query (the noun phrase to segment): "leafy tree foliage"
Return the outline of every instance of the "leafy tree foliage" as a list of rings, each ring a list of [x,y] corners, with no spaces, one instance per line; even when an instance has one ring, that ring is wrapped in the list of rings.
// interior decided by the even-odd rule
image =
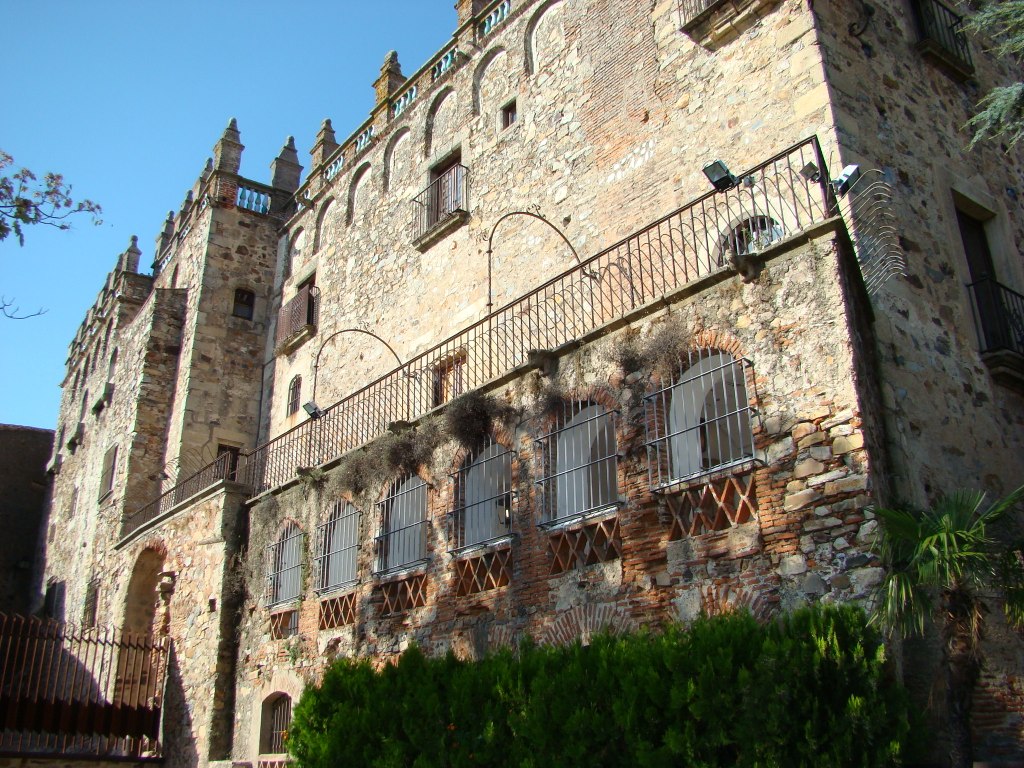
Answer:
[[[1017,82],[1012,84],[994,88],[984,96],[978,106],[980,111],[966,124],[973,134],[970,144],[971,149],[983,139],[1004,140],[1009,148],[1024,139],[1024,82]],[[1024,58],[1024,0],[998,0],[986,3],[972,19],[970,25],[975,32],[983,32],[998,41],[994,49],[996,55],[1021,63]]]
[[[1024,562],[1020,543],[1007,543],[993,536],[993,531],[1024,498],[1024,487],[987,506],[984,493],[963,491],[943,497],[930,510],[875,509],[883,524],[879,541],[881,555],[888,568],[879,591],[874,620],[904,635],[923,634],[929,618],[938,620],[943,646],[943,668],[951,750],[952,768],[970,768],[973,762],[970,726],[971,700],[981,667],[981,644],[986,608],[982,595],[994,590],[1002,594],[1006,616],[1012,625],[1024,626]],[[932,598],[938,594],[937,607]]]
[[[75,203],[71,196],[72,189],[60,174],[46,173],[41,183],[32,171],[25,168],[9,173],[8,169],[13,167],[13,158],[0,149],[0,242],[12,234],[18,238],[19,244],[24,245],[24,230],[26,226],[43,224],[62,229],[71,228],[68,218],[75,214],[83,213],[91,216],[94,224],[100,224],[101,206],[86,198]]]

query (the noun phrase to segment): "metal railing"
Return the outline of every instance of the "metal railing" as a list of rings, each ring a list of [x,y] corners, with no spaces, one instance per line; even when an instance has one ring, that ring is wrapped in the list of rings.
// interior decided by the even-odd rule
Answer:
[[[979,338],[980,349],[982,353],[1002,351],[1010,351],[1024,356],[1024,295],[1016,292],[992,279],[981,279],[968,286],[970,292]]]
[[[298,599],[302,593],[302,571],[304,556],[305,534],[298,524],[291,522],[281,533],[275,542],[267,546],[268,576],[266,606],[272,607],[284,604]]]
[[[110,627],[88,629],[46,620],[0,614],[0,752],[71,755],[160,756],[159,731],[169,639],[156,639]]]
[[[340,588],[358,581],[357,557],[359,548],[359,526],[360,514],[358,509],[346,501],[339,501],[334,504],[329,519],[318,527],[315,566],[316,579],[315,588],[318,593],[323,593]]]
[[[177,484],[153,501],[131,514],[126,514],[122,521],[121,538],[128,536],[151,521],[161,516],[185,500],[222,480],[235,480],[240,456],[232,452],[219,455],[215,460]]]
[[[679,8],[681,23],[684,29],[708,15],[715,7],[723,4],[725,0],[679,0]]]
[[[468,168],[458,163],[443,173],[413,199],[413,241],[417,240],[429,232],[435,227],[457,211],[468,210],[467,185]]]
[[[470,457],[457,472],[453,474],[454,490],[452,517],[452,547],[454,551],[495,540],[508,534],[515,505],[517,500],[512,481],[512,463],[516,454],[501,444],[491,443]]]
[[[922,42],[929,42],[937,46],[968,72],[973,72],[974,67],[967,36],[964,30],[964,18],[939,0],[915,0],[913,8]]]
[[[315,286],[304,286],[298,290],[297,294],[282,307],[279,313],[276,338],[276,343],[280,344],[306,326],[316,326],[318,322],[320,294],[319,289]]]
[[[331,461],[383,434],[392,422],[415,420],[437,406],[436,372],[439,364],[460,356],[463,392],[474,389],[529,362],[530,351],[556,348],[727,266],[741,240],[743,257],[795,234],[834,215],[835,201],[824,171],[816,181],[799,173],[812,161],[819,169],[827,169],[816,138],[809,138],[739,175],[741,183],[727,192],[708,193],[557,276],[326,409],[320,418],[307,420],[242,456],[238,476],[256,495],[294,479],[297,467],[316,466]],[[736,237],[748,222],[774,222],[765,230],[771,237]]]
[[[381,533],[374,538],[376,555],[374,573],[380,573],[396,570],[416,564],[426,558],[427,510],[426,482],[416,475],[410,475],[393,484],[387,497],[378,503],[381,513]]]

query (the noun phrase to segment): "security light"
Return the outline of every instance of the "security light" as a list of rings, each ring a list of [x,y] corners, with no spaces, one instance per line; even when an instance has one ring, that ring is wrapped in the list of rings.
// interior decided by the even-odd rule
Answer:
[[[858,165],[853,164],[845,166],[840,175],[831,182],[836,194],[841,197],[845,195],[852,187],[860,177],[861,173]]]
[[[302,405],[303,410],[308,414],[309,418],[315,420],[321,418],[324,414],[324,413],[313,400]]]
[[[820,170],[815,163],[809,162],[800,170],[800,175],[810,182],[818,182],[821,178],[821,174]]]
[[[716,190],[720,192],[729,190],[737,185],[738,180],[729,170],[725,163],[719,160],[715,161],[704,167],[703,172]]]

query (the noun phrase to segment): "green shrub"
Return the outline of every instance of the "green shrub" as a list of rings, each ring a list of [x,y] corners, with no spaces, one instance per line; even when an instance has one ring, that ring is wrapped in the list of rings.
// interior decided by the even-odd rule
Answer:
[[[394,664],[375,672],[367,662],[338,661],[328,669],[320,685],[307,688],[295,710],[287,747],[301,767],[438,768],[480,766],[518,768],[567,768],[703,766],[884,766],[897,764],[908,729],[905,695],[886,660],[883,643],[859,610],[847,607],[805,608],[765,627],[743,613],[699,620],[688,628],[672,627],[660,634],[644,633],[624,637],[598,636],[587,646],[543,647],[526,643],[516,652],[505,649],[476,662],[462,662],[451,656],[430,659],[413,647]]]

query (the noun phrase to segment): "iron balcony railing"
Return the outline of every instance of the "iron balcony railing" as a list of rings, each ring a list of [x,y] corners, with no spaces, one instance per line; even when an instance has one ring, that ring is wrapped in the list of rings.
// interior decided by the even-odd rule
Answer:
[[[280,310],[277,328],[276,343],[281,344],[306,326],[314,327],[318,324],[320,292],[316,286],[303,286],[292,299],[287,302]]]
[[[468,210],[467,186],[468,170],[465,166],[457,164],[444,172],[425,189],[413,199],[413,241],[419,239],[457,212]]]
[[[938,54],[945,60],[966,74],[973,73],[974,67],[967,36],[964,30],[964,18],[939,0],[914,0],[913,7],[922,46],[934,53]]]
[[[1024,355],[1024,296],[991,279],[983,279],[972,283],[969,287],[978,330],[981,353],[1008,351]]]
[[[826,173],[801,175],[808,163],[827,169],[817,140],[813,136],[739,175],[740,184],[723,193],[710,192],[550,280],[326,409],[320,418],[307,420],[242,456],[237,477],[256,495],[293,480],[297,468],[325,464],[379,436],[394,422],[413,421],[439,405],[435,383],[439,363],[459,357],[462,392],[474,389],[529,362],[531,350],[553,349],[725,267],[732,259],[768,247],[834,215],[835,203]],[[758,237],[744,236],[756,228]]]
[[[686,29],[695,24],[702,19],[709,15],[712,10],[716,7],[723,4],[725,0],[679,0],[679,8],[682,27]]]
[[[21,754],[98,755],[123,757],[160,756],[159,732],[169,640],[131,633],[110,627],[82,628],[47,620],[0,614],[0,752]]]
[[[122,538],[130,535],[143,526],[166,513],[185,500],[222,480],[236,480],[239,457],[235,452],[221,454],[212,462],[177,484],[154,500],[137,511],[123,518],[121,532]]]

